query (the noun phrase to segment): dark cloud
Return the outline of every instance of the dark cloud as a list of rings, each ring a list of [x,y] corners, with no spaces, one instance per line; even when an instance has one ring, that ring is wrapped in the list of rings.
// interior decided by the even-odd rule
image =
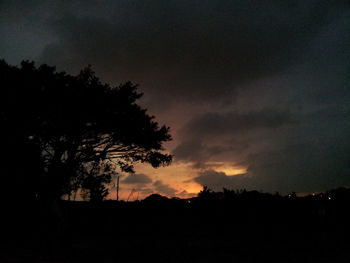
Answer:
[[[278,128],[284,125],[293,124],[294,120],[289,111],[264,109],[259,111],[242,113],[238,112],[215,113],[209,112],[196,117],[186,124],[180,132],[180,135],[183,140],[181,144],[174,149],[174,153],[177,160],[193,161],[197,167],[202,166],[204,161],[208,161],[213,156],[231,155],[242,154],[242,151],[246,151],[254,141],[251,140],[256,137],[257,133],[263,136],[265,130],[271,130],[272,133],[277,131]]]
[[[279,140],[277,138],[273,141],[274,147],[267,147],[249,155],[247,158],[249,165],[248,173],[254,178],[256,184],[265,189],[277,191],[303,191],[322,190],[343,185],[350,185],[350,164],[348,156],[350,155],[350,145],[346,131],[350,129],[350,119],[348,113],[328,108],[328,109],[305,116],[302,124],[287,133],[284,138]]]
[[[209,147],[205,145],[205,144],[201,139],[197,139],[193,138],[194,139],[182,141],[174,150],[173,153],[177,161],[187,161],[192,162],[194,163],[196,167],[198,167],[202,166],[202,161],[208,159],[212,156],[212,152]],[[220,146],[219,151],[223,151],[225,147],[221,147]]]
[[[350,185],[350,173],[348,157],[350,152],[347,132],[350,127],[350,106],[349,74],[350,38],[346,32],[350,26],[350,13],[348,9],[345,13],[328,25],[309,43],[307,51],[299,56],[293,66],[275,75],[253,81],[238,88],[238,97],[233,106],[234,112],[255,112],[258,121],[246,114],[231,118],[232,114],[222,110],[214,114],[209,111],[193,117],[183,128],[178,138],[180,142],[174,152],[179,160],[190,162],[202,169],[210,168],[205,162],[216,160],[247,167],[248,171],[246,176],[226,177],[222,174],[211,177],[220,186],[245,188],[284,192],[293,191],[307,191],[321,190],[342,185]],[[273,105],[275,111],[256,114]],[[272,118],[267,122],[263,121]]]
[[[155,191],[155,192],[167,195],[172,197],[176,195],[176,189],[173,188],[159,180],[158,180],[153,183],[153,184]]]
[[[51,16],[51,11],[47,13],[47,4],[43,1],[30,0],[26,1],[14,0],[16,1],[8,1],[4,0],[0,2],[0,33],[1,37],[0,46],[0,59],[6,59],[9,63],[18,64],[25,59],[38,60],[42,52],[48,44],[52,42],[55,38],[51,32],[46,27],[46,19]]]
[[[254,190],[258,189],[251,185],[255,182],[251,177],[246,174],[240,174],[232,176],[227,174],[223,172],[219,172],[212,170],[205,170],[198,175],[194,180],[196,182],[204,186],[206,186],[215,191],[222,191],[223,188],[236,190],[241,189],[247,189],[249,190],[254,189]]]
[[[158,98],[167,98],[167,103],[161,106],[169,105],[171,98],[180,98],[184,100],[211,100],[219,97],[224,98],[235,95],[234,89],[238,84],[279,72],[291,65],[297,55],[305,49],[306,43],[343,12],[343,5],[342,1],[265,1],[162,1],[158,0],[146,1],[92,1],[87,4],[83,1],[71,1],[67,2],[55,1],[31,1],[24,5],[26,9],[37,15],[29,21],[40,20],[44,15],[45,19],[42,23],[53,37],[51,43],[46,46],[40,58],[40,62],[46,62],[74,72],[88,64],[94,65],[96,71],[106,79],[112,82],[130,80],[141,83],[150,96]],[[26,17],[26,13],[20,13],[21,8],[12,8],[17,5],[6,2],[8,12]],[[39,43],[42,36],[36,35]]]
[[[226,174],[213,171],[202,173],[195,181],[209,186],[216,189],[224,187],[256,189],[273,192],[278,191],[283,192],[300,191],[305,192],[317,190],[318,191],[342,185],[350,185],[350,145],[347,132],[350,128],[349,108],[341,104],[318,108],[318,110],[295,112],[292,119],[288,114],[285,122],[265,122],[270,125],[262,125],[264,118],[259,117],[258,125],[252,125],[250,115],[241,115],[248,118],[242,122],[237,121],[241,118],[233,118],[242,129],[237,130],[226,117],[231,115],[218,115],[213,120],[201,117],[193,121],[194,124],[199,120],[209,120],[205,126],[202,122],[198,122],[200,129],[196,129],[197,125],[190,129],[186,127],[179,145],[174,151],[176,159],[192,163],[196,167],[203,169],[210,169],[209,161],[223,161],[234,166],[242,166],[247,168],[247,174],[243,176],[227,176]],[[227,127],[219,128],[214,125],[219,123]],[[223,116],[225,121],[216,120]],[[297,118],[298,121],[289,121]]]
[[[191,120],[184,128],[183,133],[187,134],[191,134],[195,136],[199,135],[203,137],[228,134],[233,134],[266,128],[277,128],[281,126],[292,122],[292,117],[290,113],[286,111],[268,109],[264,109],[256,112],[246,112],[241,113],[237,112],[228,112],[224,113],[212,112],[208,112]]]
[[[305,192],[322,190],[343,185],[350,185],[350,164],[348,156],[350,156],[350,145],[347,132],[350,128],[350,119],[347,111],[327,109],[312,113],[299,118],[300,122],[294,126],[283,128],[277,131],[269,131],[264,135],[260,132],[247,137],[250,147],[246,145],[241,152],[227,150],[220,160],[226,160],[234,164],[236,160],[244,159],[248,169],[245,175],[229,176],[222,172],[208,170],[201,173],[194,181],[217,190],[223,187],[237,189],[241,188],[254,189],[272,192],[278,191],[284,193],[294,191]],[[204,161],[214,159],[208,152],[206,158],[202,159],[202,168],[209,167],[205,165]],[[233,146],[237,146],[240,142],[234,142]],[[192,159],[194,163],[200,160]],[[223,144],[223,148],[228,147]]]
[[[228,176],[223,172],[217,172],[213,170],[207,170],[200,173],[198,177],[194,178],[194,181],[204,186],[208,186],[211,189],[216,191],[221,190],[223,189],[221,188],[232,188],[236,190],[237,186],[234,181],[233,176]]]
[[[122,182],[125,184],[147,184],[152,182],[152,181],[147,175],[141,174],[130,174],[132,175],[128,175]]]

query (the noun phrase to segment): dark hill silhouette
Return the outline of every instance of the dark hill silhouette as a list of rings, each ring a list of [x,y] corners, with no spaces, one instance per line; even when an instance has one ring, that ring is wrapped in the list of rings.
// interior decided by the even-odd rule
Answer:
[[[159,194],[152,194],[148,196],[142,201],[149,202],[162,202],[167,201],[170,199],[165,196],[163,196]]]

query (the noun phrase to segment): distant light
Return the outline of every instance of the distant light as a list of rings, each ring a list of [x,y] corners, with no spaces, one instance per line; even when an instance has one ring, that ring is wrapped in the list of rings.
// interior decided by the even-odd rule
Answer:
[[[30,135],[32,136],[28,136],[29,141],[30,140],[34,139],[34,136]]]
[[[331,197],[328,197],[328,200],[331,200]]]
[[[315,196],[315,193],[313,193],[312,196]]]

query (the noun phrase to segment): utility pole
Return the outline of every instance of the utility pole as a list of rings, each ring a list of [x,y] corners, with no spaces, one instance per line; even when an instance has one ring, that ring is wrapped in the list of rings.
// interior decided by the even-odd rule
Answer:
[[[119,201],[119,174],[117,177],[117,196],[116,200]]]

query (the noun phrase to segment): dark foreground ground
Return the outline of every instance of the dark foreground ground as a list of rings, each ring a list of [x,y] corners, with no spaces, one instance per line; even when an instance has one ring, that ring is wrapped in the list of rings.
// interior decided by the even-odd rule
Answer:
[[[5,242],[0,258],[0,262],[170,262],[333,262],[350,262],[350,222],[349,203],[341,201],[311,200],[279,200],[211,201],[200,201],[169,200],[142,202],[105,202],[101,204],[91,204],[83,202],[61,202],[58,211],[47,214],[40,212],[39,205],[24,203],[12,211],[12,217],[3,215],[8,220],[4,227],[8,234],[1,235]],[[62,213],[61,219],[55,215]]]

